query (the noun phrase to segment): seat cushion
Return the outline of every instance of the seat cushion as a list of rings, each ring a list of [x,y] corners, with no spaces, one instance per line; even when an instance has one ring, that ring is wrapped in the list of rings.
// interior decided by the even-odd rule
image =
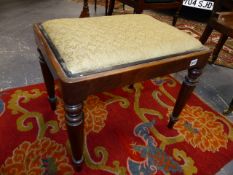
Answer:
[[[170,55],[179,54],[196,50],[203,49],[203,45],[198,40],[174,27],[143,14],[131,14],[125,15],[108,16],[87,18],[59,19],[50,20],[42,24],[44,30],[58,52],[64,63],[61,65],[71,74],[79,74],[84,75],[91,72],[100,72],[100,71],[112,69],[121,65],[135,64],[156,59],[161,59]]]

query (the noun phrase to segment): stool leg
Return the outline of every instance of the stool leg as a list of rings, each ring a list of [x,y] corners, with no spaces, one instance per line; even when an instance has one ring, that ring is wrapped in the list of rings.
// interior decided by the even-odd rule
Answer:
[[[213,29],[210,25],[207,25],[202,35],[199,40],[200,40],[200,41],[203,45],[207,40],[211,33],[212,33]]]
[[[227,35],[222,34],[214,50],[212,55],[212,59],[210,63],[213,64],[216,60],[218,56],[220,51],[222,48],[228,37]]]
[[[201,75],[201,70],[196,68],[193,68],[188,70],[188,74],[185,78],[185,80],[184,80],[181,88],[172,113],[170,117],[170,120],[168,124],[168,128],[173,128],[174,124],[177,122],[179,114],[180,114],[182,110],[185,105],[186,102],[192,93],[192,92],[195,87],[197,82],[197,78]]]
[[[43,56],[39,50],[38,51],[40,55],[39,57],[40,63],[41,68],[43,76],[47,91],[49,97],[48,98],[52,111],[53,110],[57,109],[56,108],[56,100],[57,102],[55,95],[55,89],[54,80],[53,76],[48,67],[43,57]]]
[[[74,166],[74,167],[77,171],[81,171],[83,160],[84,160],[83,155],[84,134],[84,124],[83,120],[82,103],[81,103],[77,105],[69,105],[65,104],[66,117],[65,115],[67,129],[68,131],[68,135],[71,147],[72,155],[72,159]]]
[[[83,9],[80,15],[80,18],[87,17],[89,17],[90,16],[89,11],[88,0],[84,0],[83,3]]]
[[[231,114],[229,113],[233,112],[233,98],[231,102],[229,105],[228,109],[224,110],[223,114]]]

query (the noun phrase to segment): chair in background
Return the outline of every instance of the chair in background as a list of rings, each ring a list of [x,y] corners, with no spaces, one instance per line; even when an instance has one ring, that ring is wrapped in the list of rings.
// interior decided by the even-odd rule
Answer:
[[[108,2],[108,0],[105,0],[105,15],[107,16]],[[94,8],[96,14],[97,8],[97,0],[94,0]]]
[[[83,0],[83,9],[80,15],[80,18],[89,17],[90,17],[89,8],[88,0]],[[105,14],[107,17],[108,2],[108,0],[105,0]],[[97,0],[94,0],[94,10],[96,14],[97,8]]]
[[[214,29],[221,33],[220,39],[219,40],[214,50],[213,49],[212,59],[210,62],[211,64],[215,62],[218,56],[220,51],[222,48],[228,37],[233,37],[233,1],[231,0],[216,0],[215,3],[214,7],[213,12],[208,23],[201,37],[200,38],[201,43],[204,44],[208,39],[208,38]]]
[[[168,10],[173,9],[176,11],[174,15],[172,25],[175,26],[176,22],[180,12],[180,10],[182,6],[182,0],[117,0],[125,4],[134,8],[134,13],[135,13],[139,14],[143,12],[143,10]],[[109,7],[108,15],[112,15],[115,3],[115,0],[110,0]]]

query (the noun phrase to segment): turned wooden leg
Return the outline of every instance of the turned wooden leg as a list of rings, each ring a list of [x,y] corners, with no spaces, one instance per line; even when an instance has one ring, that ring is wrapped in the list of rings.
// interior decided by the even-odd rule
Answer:
[[[182,6],[180,6],[176,11],[173,17],[172,25],[175,26],[180,13],[180,11]]]
[[[84,0],[83,3],[83,9],[80,15],[80,18],[87,17],[91,16],[90,15],[89,13],[88,0]]]
[[[49,69],[43,57],[43,56],[39,50],[38,50],[40,57],[39,55],[40,64],[42,72],[42,73],[46,87],[48,95],[48,99],[52,110],[55,110],[56,108],[56,103],[57,99],[56,101],[55,90],[54,79],[52,74]]]
[[[213,30],[213,28],[209,25],[207,25],[202,35],[199,40],[201,40],[199,41],[203,44],[205,44],[205,43],[209,37]]]
[[[218,56],[220,51],[222,48],[228,37],[227,35],[221,34],[221,36],[214,50],[213,49],[212,59],[210,63],[213,64],[216,60]]]
[[[228,109],[224,110],[223,114],[229,114],[233,112],[233,98],[229,105]]]
[[[112,15],[115,4],[115,0],[110,0],[109,4],[108,15],[111,16]]]
[[[82,103],[81,103],[77,105],[69,105],[65,104],[65,106],[66,116],[65,116],[68,133],[68,135],[71,147],[72,155],[72,159],[74,166],[74,168],[78,171],[80,171],[82,167],[82,164],[84,160],[83,155],[84,133],[84,125],[82,107]]]
[[[168,124],[168,128],[173,128],[174,124],[177,122],[178,118],[178,117],[186,103],[186,102],[192,93],[192,92],[195,87],[197,82],[197,78],[201,75],[201,70],[196,68],[193,68],[188,70],[188,74],[185,78],[185,80],[184,80],[181,88],[177,99],[172,113],[170,117],[170,120]]]

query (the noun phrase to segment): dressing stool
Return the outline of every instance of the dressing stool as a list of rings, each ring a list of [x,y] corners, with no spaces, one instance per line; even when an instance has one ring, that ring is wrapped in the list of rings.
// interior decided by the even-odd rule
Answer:
[[[201,70],[205,66],[210,55],[210,51],[205,47],[196,39],[172,26],[161,22],[149,16],[141,14],[129,14],[131,15],[108,16],[87,18],[57,19],[34,25],[35,38],[40,56],[40,63],[51,107],[54,111],[56,107],[56,100],[54,86],[54,79],[58,82],[64,103],[65,117],[72,154],[72,159],[76,170],[81,170],[83,159],[84,118],[82,110],[83,102],[89,95],[126,85],[164,75],[188,69],[188,74],[185,78],[180,91],[172,114],[167,127],[172,128],[197,82],[197,78],[201,75]]]

